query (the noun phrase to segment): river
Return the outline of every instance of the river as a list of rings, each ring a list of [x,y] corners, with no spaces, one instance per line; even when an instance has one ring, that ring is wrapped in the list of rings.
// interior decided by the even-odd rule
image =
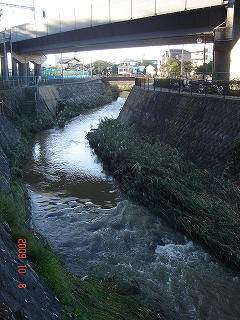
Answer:
[[[62,258],[67,269],[71,272],[81,277],[89,275],[108,277],[114,277],[137,287],[145,293],[146,299],[160,305],[169,315],[170,319],[219,320],[240,320],[240,276],[219,262],[203,248],[184,235],[167,226],[162,219],[144,208],[131,202],[122,195],[114,179],[103,167],[101,162],[90,147],[85,136],[92,127],[96,127],[100,120],[105,117],[116,118],[125,101],[123,97],[114,102],[97,109],[92,110],[69,121],[64,128],[54,128],[43,131],[35,135],[31,142],[32,154],[25,168],[24,179],[32,202],[32,224],[48,241],[53,250]]]

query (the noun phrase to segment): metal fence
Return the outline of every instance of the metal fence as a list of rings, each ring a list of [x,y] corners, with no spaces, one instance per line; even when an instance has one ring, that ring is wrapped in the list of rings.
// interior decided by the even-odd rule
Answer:
[[[135,78],[135,85],[143,88],[149,90],[159,90],[173,92],[194,94],[195,93],[207,95],[217,95],[225,97],[226,96],[235,96],[240,97],[240,81],[236,80],[200,80],[178,79],[142,78]]]
[[[74,77],[76,78],[54,77],[37,77],[33,76],[21,77],[15,77],[12,79],[3,79],[5,78],[0,79],[0,90],[6,90],[15,88],[28,87],[40,85],[46,85],[74,83],[82,82],[86,82],[97,79],[99,79],[102,77],[99,75],[95,76],[94,76],[79,78]]]

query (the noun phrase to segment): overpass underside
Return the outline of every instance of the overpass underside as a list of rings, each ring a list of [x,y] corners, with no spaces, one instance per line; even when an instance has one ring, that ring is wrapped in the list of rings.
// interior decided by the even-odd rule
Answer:
[[[149,46],[155,46],[181,44],[194,44],[199,36],[203,36],[205,43],[215,43],[216,57],[216,64],[222,73],[226,73],[227,68],[229,74],[229,67],[228,63],[229,57],[229,51],[231,51],[232,39],[224,37],[226,25],[227,8],[223,5],[210,7],[152,16],[142,18],[103,24],[62,32],[35,37],[33,33],[28,39],[23,40],[23,35],[21,35],[21,41],[4,42],[0,47],[2,57],[5,55],[4,51],[12,51],[15,55],[16,60],[18,56],[28,57],[33,56],[39,57],[48,54],[97,50]],[[221,30],[219,41],[215,42],[215,32],[218,26],[224,26],[225,30]],[[21,66],[21,74],[26,75],[27,72],[23,61],[18,60]],[[36,63],[36,76],[41,71],[38,63]],[[225,59],[224,68],[220,65],[221,59]],[[25,65],[31,60],[29,57]],[[6,68],[3,68],[3,75]],[[13,66],[16,61],[13,60]],[[228,2],[236,2],[232,0]]]
[[[190,44],[195,43],[200,33],[206,33],[206,42],[213,42],[213,31],[215,27],[222,23],[225,19],[225,9],[223,6],[207,8],[196,10],[186,11],[144,18],[106,24],[80,29],[58,33],[12,43],[13,51],[19,54],[29,53],[33,54],[36,53],[41,55],[46,54],[82,51],[144,46],[152,46],[180,44]]]

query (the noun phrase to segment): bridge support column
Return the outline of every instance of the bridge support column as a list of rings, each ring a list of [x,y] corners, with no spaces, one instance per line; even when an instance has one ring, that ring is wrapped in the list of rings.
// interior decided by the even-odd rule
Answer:
[[[34,66],[34,73],[35,77],[39,78],[40,76],[41,78],[42,72],[42,68],[41,64],[33,62]]]
[[[21,63],[20,61],[19,66],[19,75],[22,79],[22,83],[23,85],[27,85],[28,83],[28,77],[30,74],[29,64],[28,62],[26,63]]]
[[[34,65],[34,73],[35,77],[39,78],[41,76],[42,72],[41,68],[41,64],[47,60],[47,58],[46,56],[28,55],[18,55],[14,53],[13,54],[13,59],[17,60],[19,63],[19,76],[24,77],[30,76],[29,62],[32,62]],[[26,84],[28,83],[23,83]]]
[[[230,76],[230,66],[231,50],[223,51],[217,50],[219,51],[214,50],[214,68],[213,79],[216,80],[229,80]]]
[[[8,69],[7,61],[4,53],[1,53],[1,72],[3,79],[8,79],[9,72]]]
[[[234,38],[234,16],[235,14],[234,9],[236,0],[229,0],[226,9],[226,19],[224,23],[215,28],[214,33],[214,73],[213,77],[217,80],[229,80],[230,76],[230,72],[231,52],[233,46]]]
[[[12,59],[12,74],[13,78],[16,78],[18,75],[18,71],[17,62],[13,57]]]

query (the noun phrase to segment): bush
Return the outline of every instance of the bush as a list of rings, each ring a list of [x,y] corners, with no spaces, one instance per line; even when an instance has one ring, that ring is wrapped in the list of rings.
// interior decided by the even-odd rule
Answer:
[[[112,94],[112,100],[117,100],[118,96],[119,98],[120,91],[119,87],[116,85],[110,85],[110,87]]]

